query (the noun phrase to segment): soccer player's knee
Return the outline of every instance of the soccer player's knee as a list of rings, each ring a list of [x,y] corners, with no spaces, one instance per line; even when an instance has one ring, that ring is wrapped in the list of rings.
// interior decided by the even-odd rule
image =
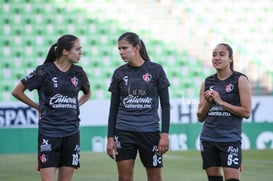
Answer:
[[[208,180],[211,181],[223,181],[223,177],[221,176],[208,176]]]

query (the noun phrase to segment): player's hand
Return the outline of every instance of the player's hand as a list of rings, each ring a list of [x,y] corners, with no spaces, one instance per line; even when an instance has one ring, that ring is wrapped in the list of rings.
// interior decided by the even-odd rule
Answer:
[[[158,147],[158,152],[161,156],[162,155],[168,151],[169,149],[169,140],[168,133],[161,133],[160,139]]]
[[[208,90],[204,92],[204,98],[205,98],[207,102],[211,103],[213,100],[212,94],[212,90]]]
[[[112,158],[114,160],[115,160],[116,154],[117,154],[115,142],[113,137],[109,137],[107,141],[107,152],[108,156]]]
[[[215,103],[219,105],[222,105],[223,100],[221,98],[218,92],[213,90],[211,93],[211,95]]]

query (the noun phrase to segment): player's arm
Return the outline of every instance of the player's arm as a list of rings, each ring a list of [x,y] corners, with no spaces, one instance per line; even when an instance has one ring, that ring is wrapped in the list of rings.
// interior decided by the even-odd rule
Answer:
[[[79,99],[79,106],[83,105],[86,101],[87,102],[92,95],[92,92],[90,88],[89,90],[86,94],[82,94]]]
[[[107,154],[113,159],[115,159],[116,149],[114,138],[114,133],[116,121],[117,113],[118,113],[119,101],[119,94],[115,93],[112,93],[111,95],[110,108],[108,120],[108,130],[107,137],[108,135],[107,144]]]
[[[222,100],[219,95],[218,92],[214,91],[212,93],[213,98],[216,103],[221,106],[226,110],[234,115],[238,116],[239,117],[249,118],[251,113],[251,90],[250,85],[248,80],[245,76],[241,76],[239,79],[238,85],[239,91],[240,101],[241,105],[239,106],[233,105],[229,103]]]
[[[40,109],[39,105],[30,99],[25,93],[26,88],[24,84],[21,82],[19,82],[13,90],[12,93],[13,96],[17,98],[17,99],[30,106],[31,107],[35,108],[36,110],[40,111]]]
[[[90,83],[88,79],[87,75],[83,70],[82,72],[82,76],[83,86],[82,84],[81,90],[83,93],[78,99],[79,106],[83,105],[83,104],[89,100],[92,95],[92,93]]]
[[[161,107],[162,121],[162,127],[161,132],[164,133],[169,133],[170,119],[170,109],[169,94],[168,87],[167,87],[160,90],[159,91],[159,95]]]
[[[161,107],[161,111],[162,117],[161,115],[162,121],[162,125],[160,139],[158,147],[158,150],[159,154],[163,154],[168,151],[169,147],[169,138],[168,136],[170,124],[170,109],[169,94],[168,87],[161,89],[160,91],[159,89],[159,94]]]

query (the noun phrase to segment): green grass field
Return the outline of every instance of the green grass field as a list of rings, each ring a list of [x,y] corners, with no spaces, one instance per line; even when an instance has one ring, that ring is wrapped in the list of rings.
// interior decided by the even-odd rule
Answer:
[[[164,156],[164,161],[163,176],[165,181],[207,181],[206,176],[204,172],[201,168],[201,159],[199,151],[181,151],[177,152],[171,151]],[[73,179],[75,181],[117,181],[117,174],[115,162],[112,160],[104,153],[81,152],[81,168],[75,171]],[[5,154],[0,156],[0,181],[36,181],[40,179],[39,173],[36,169],[36,154],[13,154],[9,155]],[[273,150],[243,150],[243,169],[241,177],[241,181],[273,181]],[[137,160],[136,163],[134,176],[136,181],[146,181],[146,173],[139,160]]]

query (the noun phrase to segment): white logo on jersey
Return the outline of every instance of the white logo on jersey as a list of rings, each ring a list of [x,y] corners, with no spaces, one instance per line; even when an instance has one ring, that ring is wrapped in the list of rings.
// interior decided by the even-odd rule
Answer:
[[[58,87],[57,77],[53,77],[52,80],[54,84],[55,89],[57,87]]]
[[[148,97],[142,97],[144,98],[137,96],[129,95],[123,99],[123,103],[126,108],[133,108],[137,109],[140,108],[138,109],[148,108],[152,108],[152,98]]]
[[[55,108],[71,108],[76,109],[76,106],[77,102],[76,98],[72,98],[67,96],[64,96],[60,94],[57,94],[52,97],[51,97],[49,102],[52,107]]]
[[[124,76],[123,79],[125,83],[126,87],[128,84],[128,76]]]
[[[211,92],[213,90],[214,86],[210,86],[209,89]]]

